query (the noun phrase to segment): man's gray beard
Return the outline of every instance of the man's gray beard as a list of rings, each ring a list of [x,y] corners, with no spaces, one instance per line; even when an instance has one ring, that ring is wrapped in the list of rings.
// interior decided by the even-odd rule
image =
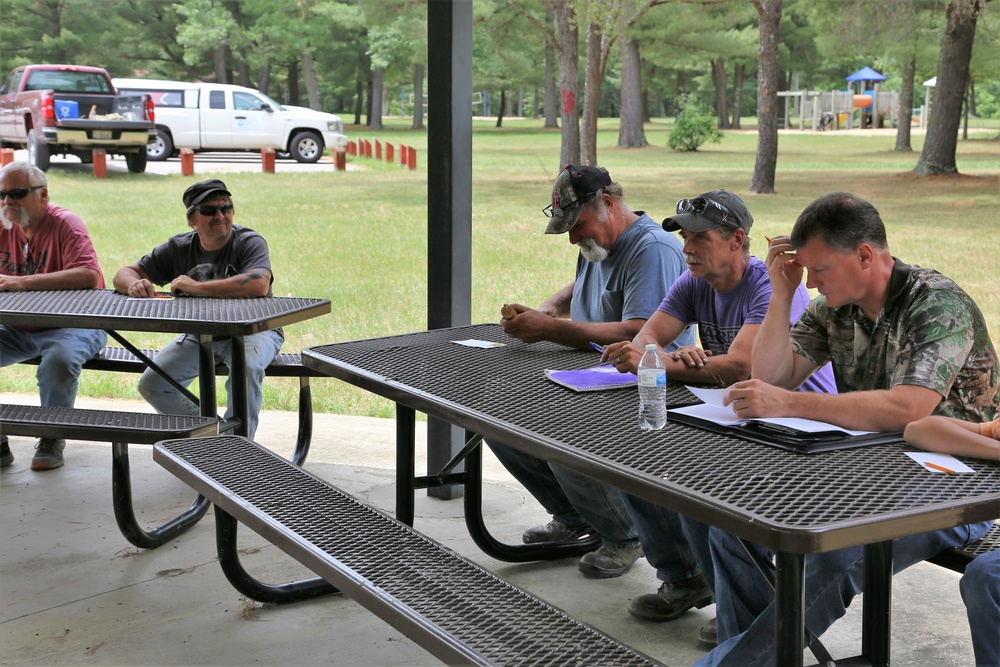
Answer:
[[[603,262],[608,256],[608,251],[604,248],[596,243],[592,238],[582,238],[577,244],[582,255],[589,261],[597,263]]]
[[[11,229],[15,223],[8,219],[8,210],[14,209],[19,211],[20,220],[16,222],[22,229],[27,228],[30,222],[30,217],[27,211],[22,208],[17,208],[10,206],[5,206],[0,211],[0,221],[5,229]]]

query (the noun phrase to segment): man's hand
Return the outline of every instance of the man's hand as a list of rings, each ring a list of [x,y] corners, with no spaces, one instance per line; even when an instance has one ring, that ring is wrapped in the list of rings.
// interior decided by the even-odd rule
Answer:
[[[503,317],[500,322],[506,334],[511,337],[526,343],[533,343],[548,340],[546,336],[553,319],[551,316],[519,304],[509,304],[505,307],[512,309],[515,313],[511,318]]]
[[[155,297],[156,293],[154,285],[149,280],[144,278],[140,278],[129,285],[127,292],[127,296],[140,298],[145,297]]]
[[[205,284],[197,281],[191,277],[186,275],[182,275],[175,278],[171,283],[170,288],[170,292],[175,295],[182,294],[186,294],[193,295],[198,293],[198,288]]]
[[[709,357],[713,354],[711,350],[704,350],[695,346],[686,345],[680,347],[676,350],[668,353],[668,356],[675,361],[679,361],[692,368],[699,368],[704,367],[707,362]]]
[[[772,295],[786,301],[790,301],[797,288],[801,283],[804,271],[802,266],[797,262],[797,258],[788,236],[782,235],[769,240],[769,247],[766,262],[772,290]]]
[[[9,292],[24,291],[28,288],[27,287],[23,276],[0,275],[0,292],[5,291]]]
[[[638,346],[630,341],[622,341],[606,346],[601,358],[602,363],[611,363],[621,373],[637,373],[638,365],[645,351],[645,349]]]
[[[753,379],[735,383],[728,388],[723,398],[724,405],[731,406],[739,418],[782,417],[791,416],[788,401],[791,396],[792,392],[774,386],[759,380]]]

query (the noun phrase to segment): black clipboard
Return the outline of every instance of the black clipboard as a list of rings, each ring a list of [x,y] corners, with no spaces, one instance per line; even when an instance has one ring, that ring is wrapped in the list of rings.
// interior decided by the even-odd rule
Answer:
[[[883,432],[860,435],[851,435],[839,430],[816,432],[806,432],[758,421],[751,420],[741,424],[725,425],[681,413],[669,412],[667,417],[672,421],[762,444],[804,454],[819,453],[866,446],[897,443],[904,444],[902,432]]]

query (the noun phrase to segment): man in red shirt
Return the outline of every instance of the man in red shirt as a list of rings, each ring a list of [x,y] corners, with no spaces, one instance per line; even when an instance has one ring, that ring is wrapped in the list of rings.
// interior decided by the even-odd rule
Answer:
[[[70,211],[50,204],[46,175],[30,162],[14,161],[0,170],[0,291],[87,289],[103,289],[105,284],[95,251],[85,226],[78,216]],[[46,329],[0,325],[0,366],[7,366],[37,357],[42,357],[36,374],[42,407],[74,407],[81,366],[103,348],[107,335],[101,330],[68,328]],[[36,451],[30,467],[34,470],[49,470],[63,466],[65,441],[61,439],[41,438],[35,446]],[[4,435],[0,444],[0,468],[11,465],[14,458]]]

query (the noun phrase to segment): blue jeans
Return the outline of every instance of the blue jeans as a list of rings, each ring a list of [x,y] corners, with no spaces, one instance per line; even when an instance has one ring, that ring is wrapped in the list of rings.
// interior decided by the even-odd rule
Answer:
[[[278,354],[284,339],[281,330],[272,330],[245,337],[247,387],[249,411],[248,436],[252,439],[257,428],[262,401],[262,387],[266,368]],[[199,374],[199,340],[197,336],[182,335],[165,346],[155,357],[155,363],[183,386],[188,387]],[[148,368],[141,376],[138,387],[139,392],[156,411],[162,414],[196,416],[200,414],[199,406],[178,391],[155,372]],[[228,339],[213,342],[214,356],[232,368],[232,342]],[[234,415],[232,400],[232,386],[233,373],[231,369],[225,385],[228,397],[225,418],[230,420]]]
[[[965,603],[971,631],[976,664],[980,667],[993,667],[1000,664],[1000,551],[995,550],[978,556],[968,566],[959,583],[960,592]]]
[[[695,664],[699,667],[719,665],[734,667],[761,667],[774,664],[774,605],[772,592],[735,537],[717,528],[711,528],[710,543],[716,574],[716,608],[719,645]],[[845,613],[854,596],[863,592],[864,574],[863,547],[858,546],[830,552],[807,555],[805,561],[805,624],[818,637]],[[991,521],[895,539],[892,543],[893,572],[895,573],[950,548],[967,545],[981,538],[992,525]],[[761,547],[756,547],[765,555],[770,553]]]
[[[709,526],[648,501],[629,494],[623,494],[626,506],[633,520],[647,562],[656,569],[657,578],[662,582],[675,583],[703,573],[710,587],[714,590],[714,576],[709,543]]]
[[[105,331],[93,329],[61,328],[27,331],[0,325],[0,368],[40,356],[41,360],[36,373],[42,407],[74,407],[78,386],[78,379],[84,363],[89,360],[104,347],[107,337]]]
[[[630,516],[624,504],[623,494],[617,489],[580,474],[501,444],[487,441],[498,459],[504,466],[554,518],[571,525],[587,524],[593,528],[601,538],[603,543],[615,547],[635,547],[639,542]]]

